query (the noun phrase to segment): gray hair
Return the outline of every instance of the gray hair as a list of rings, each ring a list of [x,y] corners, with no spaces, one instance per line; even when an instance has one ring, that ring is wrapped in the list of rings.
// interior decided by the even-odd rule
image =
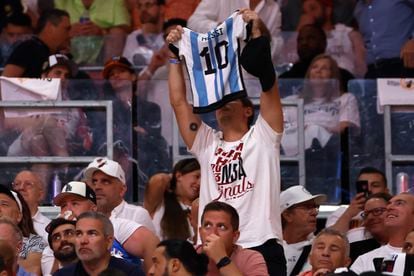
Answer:
[[[0,225],[2,224],[9,225],[12,229],[13,230],[15,239],[20,242],[23,238],[23,235],[19,227],[10,220],[6,218],[0,218]]]
[[[99,212],[92,211],[88,211],[83,213],[77,218],[77,221],[80,221],[82,219],[88,218],[97,220],[101,222],[103,226],[104,237],[105,236],[113,236],[114,234],[114,229],[112,223],[109,219],[108,217],[107,217],[103,214]]]
[[[339,231],[332,228],[325,228],[318,233],[314,240],[314,241],[320,237],[320,236],[324,235],[337,236],[341,238],[344,242],[345,246],[345,256],[348,257],[349,257],[350,253],[350,246],[349,241],[346,235]],[[312,245],[312,250],[313,248],[314,242]]]

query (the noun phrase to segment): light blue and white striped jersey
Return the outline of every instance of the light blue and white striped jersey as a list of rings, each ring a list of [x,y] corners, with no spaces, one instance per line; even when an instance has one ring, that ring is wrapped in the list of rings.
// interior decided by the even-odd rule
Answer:
[[[193,100],[193,112],[198,113],[209,112],[222,106],[228,102],[246,96],[239,60],[241,49],[245,44],[244,40],[248,37],[246,24],[243,20],[241,15],[235,12],[221,24],[209,32],[204,34],[199,34],[185,27],[181,40],[174,44],[178,49],[179,56],[184,56],[184,58],[188,72],[192,90]]]

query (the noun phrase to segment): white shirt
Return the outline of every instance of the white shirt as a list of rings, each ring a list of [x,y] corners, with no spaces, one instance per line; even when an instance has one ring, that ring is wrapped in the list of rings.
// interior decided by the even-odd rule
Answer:
[[[135,222],[141,225],[146,227],[146,228],[154,233],[155,233],[155,228],[150,216],[147,210],[143,207],[127,203],[124,199],[118,206],[114,208],[111,214],[111,220],[114,218],[118,218],[130,220]]]
[[[155,52],[161,49],[164,43],[163,33],[153,34],[143,34],[142,29],[138,29],[130,33],[127,37],[124,49],[122,55],[130,61],[133,65],[137,66],[141,66],[148,65],[154,53]]]
[[[256,122],[244,136],[241,140],[233,142],[226,142],[221,139],[221,134],[203,123],[198,131],[191,151],[197,158],[200,164],[201,172],[199,209],[203,210],[206,204],[214,200],[225,202],[231,205],[238,211],[240,219],[240,237],[237,242],[241,247],[248,248],[261,245],[269,239],[275,239],[282,240],[282,235],[279,198],[280,194],[280,143],[282,134],[275,132],[263,118],[260,114]],[[201,215],[200,211],[198,219],[200,225]]]
[[[249,8],[249,0],[202,0],[188,21],[188,28],[199,33],[205,33],[216,27],[234,12],[242,8]],[[283,40],[280,35],[281,21],[281,14],[279,6],[274,0],[263,0],[256,6],[255,10],[268,29],[272,37],[271,47],[272,45],[272,58],[274,62],[276,61],[283,45]]]
[[[284,254],[285,254],[287,269],[287,275],[290,275],[294,268],[302,253],[304,247],[312,244],[315,235],[311,234],[308,237],[308,239],[297,243],[289,244],[284,240],[283,241]],[[304,271],[309,270],[311,267],[306,258],[306,260],[302,268],[301,272]]]
[[[48,234],[45,230],[46,226],[50,223],[51,220],[45,216],[38,210],[37,210],[36,214],[32,217],[33,223],[34,228],[37,234],[41,236],[44,240],[46,242],[48,242]]]
[[[388,257],[392,254],[401,253],[403,248],[399,247],[394,247],[388,244],[387,244],[378,248],[359,256],[351,266],[350,269],[359,275],[363,272],[370,271],[375,271],[374,261],[373,263],[374,258],[383,258]]]
[[[304,120],[305,128],[304,132],[305,144],[305,149],[310,148],[315,137],[319,142],[323,148],[326,145],[333,133],[329,130],[339,126],[340,122],[348,122],[359,128],[360,126],[360,121],[358,103],[354,95],[350,93],[344,93],[344,94],[329,101],[324,98],[315,99],[304,105]],[[297,121],[297,107],[283,107],[285,131],[282,141],[282,145],[286,155],[291,156],[298,154],[298,135],[297,130],[298,126]],[[298,99],[299,95],[293,95],[285,98],[285,99],[290,100]]]

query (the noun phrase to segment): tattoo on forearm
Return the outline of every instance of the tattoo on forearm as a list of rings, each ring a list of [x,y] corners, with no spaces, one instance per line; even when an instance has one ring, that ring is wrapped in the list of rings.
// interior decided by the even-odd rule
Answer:
[[[192,124],[191,122],[189,126],[191,131],[197,131],[198,128],[198,124],[193,122]]]

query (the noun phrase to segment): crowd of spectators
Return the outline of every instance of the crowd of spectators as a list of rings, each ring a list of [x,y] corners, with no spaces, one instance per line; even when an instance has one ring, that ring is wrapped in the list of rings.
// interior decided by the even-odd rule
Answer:
[[[361,132],[360,102],[347,90],[350,79],[414,78],[414,0],[350,0],[345,4],[338,0],[59,0],[5,1],[0,3],[0,63],[3,80],[38,95],[33,99],[110,101],[113,107],[113,125],[108,127],[102,109],[66,106],[47,110],[31,109],[23,115],[11,112],[1,114],[0,153],[10,157],[54,157],[99,156],[87,165],[39,162],[13,167],[0,183],[0,273],[6,275],[302,275],[358,275],[369,272],[410,275],[414,273],[414,195],[404,186],[401,191],[391,189],[393,182],[379,169],[368,166],[359,171],[356,181],[365,183],[366,190],[353,195],[348,206],[339,208],[327,218],[326,225],[318,225],[319,206],[333,198],[336,191],[330,184],[338,175],[335,156],[342,160],[342,173],[347,174],[347,147],[343,147],[347,132]],[[283,101],[303,101],[306,186],[284,182],[291,172],[281,170],[281,156],[298,156],[298,116],[296,107],[282,107],[278,78],[303,81],[299,90],[283,94]],[[218,82],[239,70],[229,86],[242,87],[230,92],[223,83],[223,97],[208,103],[215,108],[216,128],[204,122],[189,97],[191,93],[194,101],[204,93],[218,93]],[[177,160],[165,135],[175,119],[183,145],[195,157]],[[258,108],[249,99],[251,86],[243,84],[242,77],[257,80]],[[51,219],[42,214],[40,206],[45,203],[60,207],[58,217]],[[107,131],[113,133],[113,159],[108,158]],[[200,62],[201,75],[194,70],[187,79],[185,68]],[[238,49],[239,57],[226,56],[229,50]],[[197,36],[205,39],[196,46],[191,39]],[[2,85],[0,94],[3,100],[9,89]],[[28,79],[38,83],[34,88],[24,82]],[[224,44],[217,38],[224,35],[230,39]],[[213,86],[207,75],[216,75],[218,70]],[[138,197],[142,205],[129,203]],[[352,195],[354,187],[346,187]],[[168,80],[168,86],[158,79]]]

